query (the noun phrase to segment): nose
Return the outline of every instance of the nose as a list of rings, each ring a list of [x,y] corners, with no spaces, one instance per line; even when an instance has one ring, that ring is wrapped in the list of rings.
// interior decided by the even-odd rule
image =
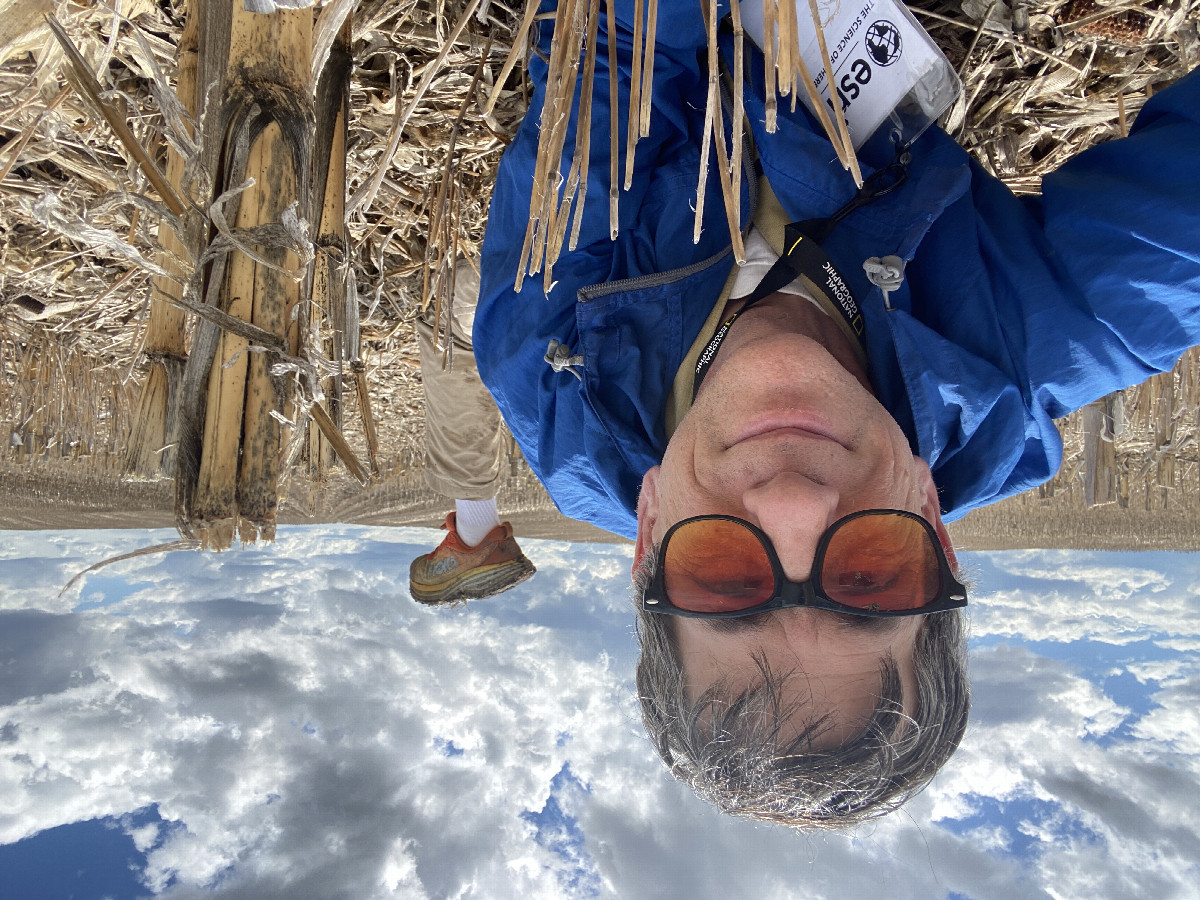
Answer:
[[[835,519],[840,495],[835,488],[815,482],[797,473],[781,473],[773,479],[749,489],[743,495],[743,505],[772,541],[786,575],[792,581],[803,581],[810,577],[817,545],[823,532]]]

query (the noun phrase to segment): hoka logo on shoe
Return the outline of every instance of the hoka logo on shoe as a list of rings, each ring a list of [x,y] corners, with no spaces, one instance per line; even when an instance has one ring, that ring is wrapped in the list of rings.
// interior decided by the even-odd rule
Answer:
[[[440,560],[434,561],[430,567],[431,574],[435,576],[440,576],[458,566],[458,560],[454,557],[447,557]]]

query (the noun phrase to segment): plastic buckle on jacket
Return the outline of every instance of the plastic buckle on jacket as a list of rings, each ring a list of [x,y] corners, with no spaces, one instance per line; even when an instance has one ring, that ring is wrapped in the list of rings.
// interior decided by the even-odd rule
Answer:
[[[863,262],[863,268],[869,280],[882,291],[886,309],[892,310],[889,298],[890,292],[897,290],[903,282],[905,262],[902,258],[892,255],[881,257],[871,257]]]
[[[584,358],[581,354],[571,355],[569,348],[552,338],[549,342],[547,351],[544,357],[544,361],[549,364],[554,372],[568,371],[582,382],[582,374],[577,370],[583,366]]]

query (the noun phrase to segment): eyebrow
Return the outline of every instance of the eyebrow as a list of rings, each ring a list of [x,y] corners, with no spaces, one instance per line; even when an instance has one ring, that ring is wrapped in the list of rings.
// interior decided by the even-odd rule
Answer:
[[[777,609],[747,616],[720,618],[706,618],[701,620],[712,630],[721,634],[736,635],[766,627]],[[868,617],[826,610],[820,612],[831,615],[846,629],[879,633],[899,625],[900,617]]]

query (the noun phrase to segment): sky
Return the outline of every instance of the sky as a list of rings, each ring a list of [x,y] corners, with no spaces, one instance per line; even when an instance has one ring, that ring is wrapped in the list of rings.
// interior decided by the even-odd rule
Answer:
[[[441,539],[439,531],[316,525],[281,529],[276,544],[221,553],[178,552],[114,563],[60,594],[69,579],[92,562],[173,538],[169,531],[0,532],[0,900],[172,897],[269,898],[843,898],[849,896],[959,900],[1035,898],[1196,898],[1200,881],[1200,554],[1021,551],[959,554],[975,582],[970,611],[973,714],[962,747],[929,788],[897,813],[847,833],[800,833],[722,816],[671,779],[642,733],[632,677],[637,652],[628,595],[630,546],[524,541],[539,574],[512,592],[456,609],[422,608],[407,596],[407,564]]]

